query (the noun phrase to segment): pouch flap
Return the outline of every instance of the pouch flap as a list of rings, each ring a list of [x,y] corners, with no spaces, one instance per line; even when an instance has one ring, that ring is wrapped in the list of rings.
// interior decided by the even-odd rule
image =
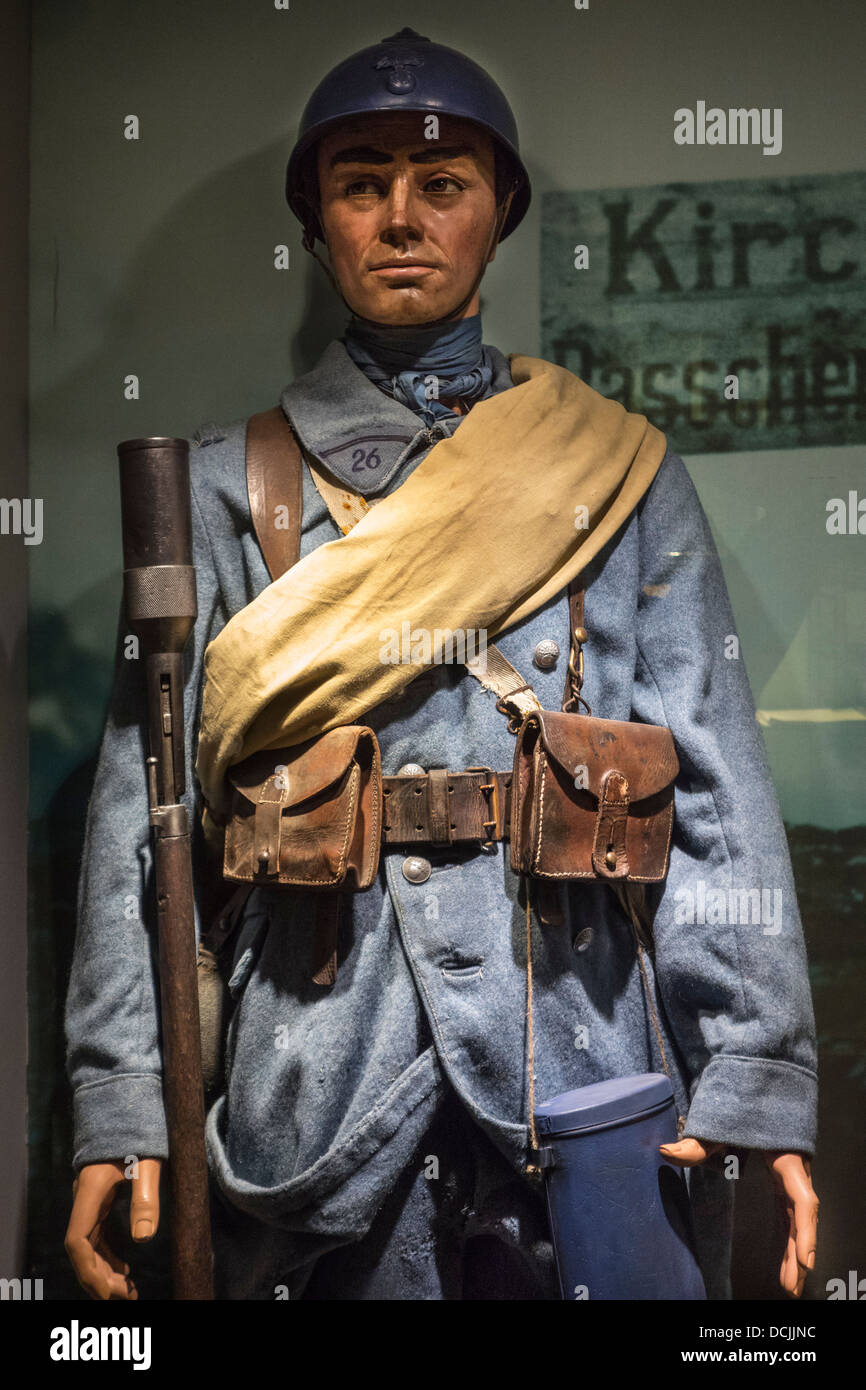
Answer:
[[[262,789],[280,770],[280,786],[269,791],[267,799],[281,801],[284,808],[297,806],[343,779],[355,755],[359,740],[373,732],[365,726],[342,726],[329,731],[303,743],[287,748],[260,751],[229,769],[228,778],[232,785],[253,805],[259,804]]]
[[[666,727],[627,721],[606,720],[570,713],[539,710],[528,715],[521,733],[533,722],[537,724],[546,753],[573,781],[580,768],[586,767],[586,789],[597,797],[601,794],[603,777],[611,768],[621,772],[629,783],[629,801],[634,802],[656,794],[672,783],[680,768],[670,730]]]

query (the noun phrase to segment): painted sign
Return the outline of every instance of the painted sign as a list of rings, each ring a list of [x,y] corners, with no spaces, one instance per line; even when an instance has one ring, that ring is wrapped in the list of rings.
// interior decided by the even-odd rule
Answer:
[[[542,353],[569,368],[602,393],[649,417],[681,453],[784,448],[866,442],[866,173],[552,193],[543,196],[542,273]]]

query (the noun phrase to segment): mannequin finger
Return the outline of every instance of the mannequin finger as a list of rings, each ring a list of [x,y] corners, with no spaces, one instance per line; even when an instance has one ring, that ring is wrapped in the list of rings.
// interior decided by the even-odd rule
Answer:
[[[780,1274],[780,1283],[785,1292],[795,1296],[799,1274],[796,1256],[796,1232],[794,1222],[794,1214],[792,1206],[786,1203],[785,1212],[788,1228]]]
[[[132,1195],[130,1209],[130,1231],[134,1240],[148,1240],[155,1234],[158,1228],[160,1211],[159,1204],[159,1182],[161,1167],[161,1161],[152,1159],[141,1159],[138,1165],[137,1175],[132,1178]]]
[[[103,1235],[95,1245],[96,1253],[103,1258],[113,1272],[124,1276],[128,1276],[130,1272],[130,1266],[126,1263],[110,1249]]]
[[[817,1241],[818,1199],[812,1190],[801,1194],[795,1199],[793,1216],[795,1231],[796,1257],[799,1270],[798,1286],[801,1293],[808,1272],[814,1267],[816,1255]]]
[[[88,1244],[87,1253],[81,1252],[80,1259],[74,1267],[79,1284],[96,1301],[107,1301],[112,1298],[127,1300],[137,1297],[137,1293],[128,1277],[116,1271],[104,1255]],[[120,1262],[112,1255],[112,1260],[116,1265]]]
[[[116,1190],[116,1183],[105,1187],[95,1183],[78,1185],[64,1241],[65,1249],[80,1282],[82,1273],[91,1271],[95,1246],[102,1238],[102,1226],[112,1207]]]
[[[689,1167],[701,1164],[710,1156],[723,1147],[721,1143],[701,1140],[690,1137],[671,1144],[660,1145],[659,1151],[665,1159],[678,1166]]]

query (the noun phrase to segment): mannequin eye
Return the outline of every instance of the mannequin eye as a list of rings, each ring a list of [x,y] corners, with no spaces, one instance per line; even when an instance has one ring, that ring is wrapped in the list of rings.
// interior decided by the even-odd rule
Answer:
[[[463,191],[464,186],[452,176],[440,175],[429,180],[425,185],[425,191],[437,194],[458,192]]]
[[[377,181],[369,176],[365,176],[354,180],[346,186],[345,190],[346,196],[362,196],[376,194],[381,190]]]

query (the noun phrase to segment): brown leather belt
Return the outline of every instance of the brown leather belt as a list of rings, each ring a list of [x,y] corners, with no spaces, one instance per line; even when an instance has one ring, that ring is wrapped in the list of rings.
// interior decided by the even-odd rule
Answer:
[[[435,768],[423,774],[403,774],[383,777],[384,805],[382,843],[445,845],[466,842],[485,842],[507,839],[509,832],[512,771],[498,772],[485,767],[454,772]]]

